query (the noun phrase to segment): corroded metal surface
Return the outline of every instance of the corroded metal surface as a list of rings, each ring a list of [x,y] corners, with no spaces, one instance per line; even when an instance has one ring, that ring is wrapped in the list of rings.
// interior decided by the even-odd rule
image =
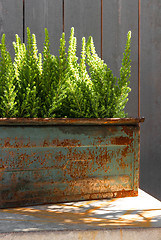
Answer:
[[[7,124],[0,124],[0,207],[6,207],[57,202],[91,199],[110,198],[114,197],[137,196],[139,175],[139,139],[140,133],[139,120],[134,119],[132,124],[128,124],[133,120],[124,120],[128,123],[123,125],[122,120],[115,119],[112,125],[112,119],[103,120],[109,124],[97,124],[98,120],[91,126],[87,122],[83,124],[82,118],[79,125],[78,121],[71,119],[67,121],[77,122],[77,125],[66,124],[62,124],[62,119],[58,125],[58,119],[54,120],[49,120],[49,125],[33,125],[34,120],[25,120],[33,124],[21,126],[20,118],[18,126],[14,124],[7,126],[9,121],[14,119],[6,120]],[[57,123],[51,126],[51,122]],[[36,119],[35,122],[41,121]]]
[[[68,118],[0,118],[0,125],[118,125],[122,124],[129,125],[127,124],[135,125],[141,122],[144,122],[144,118],[99,118],[95,119],[89,118],[76,118],[72,119]]]

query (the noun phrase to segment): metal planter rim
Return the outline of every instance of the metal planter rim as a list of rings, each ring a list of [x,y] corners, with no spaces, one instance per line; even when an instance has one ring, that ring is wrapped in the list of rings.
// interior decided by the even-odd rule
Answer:
[[[144,122],[144,117],[140,118],[0,118],[0,125],[136,125],[142,122]]]

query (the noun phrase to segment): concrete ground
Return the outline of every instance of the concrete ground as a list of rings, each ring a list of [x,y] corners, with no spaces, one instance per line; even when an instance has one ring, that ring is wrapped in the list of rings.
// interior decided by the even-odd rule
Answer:
[[[161,202],[157,200],[148,194],[141,190],[140,189],[138,197],[131,197],[116,199],[73,202],[59,204],[55,204],[36,206],[7,209],[0,209],[0,239],[8,240],[31,239],[42,239],[46,240],[50,239],[63,240],[72,240],[76,239],[83,240],[97,239],[102,240],[108,239],[121,240],[136,240],[144,239],[149,240],[153,239],[157,240],[161,240]]]

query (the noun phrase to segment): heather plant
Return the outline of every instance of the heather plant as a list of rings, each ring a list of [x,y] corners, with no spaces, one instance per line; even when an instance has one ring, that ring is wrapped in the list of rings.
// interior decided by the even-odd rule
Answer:
[[[16,84],[15,80],[15,76],[14,67],[12,63],[11,57],[9,53],[6,48],[5,39],[5,34],[3,34],[0,46],[1,53],[0,66],[0,116],[3,117],[12,117],[16,115],[17,113],[17,105],[16,98],[17,92],[15,84]]]
[[[5,35],[3,34],[0,46],[1,55],[0,62],[0,117],[57,117],[90,118],[101,118],[126,117],[125,108],[128,98],[128,94],[130,90],[129,85],[129,80],[131,72],[130,48],[131,32],[129,31],[127,35],[127,40],[120,70],[120,77],[115,77],[110,69],[98,55],[95,50],[93,38],[89,37],[88,42],[83,36],[82,41],[82,47],[80,59],[78,59],[77,52],[77,40],[74,34],[74,28],[71,28],[71,32],[69,42],[69,46],[66,52],[66,46],[65,33],[63,33],[60,41],[59,56],[51,55],[49,35],[47,29],[45,29],[45,36],[44,49],[42,54],[38,52],[35,34],[31,34],[30,29],[27,27],[27,44],[22,43],[20,37],[16,34],[16,40],[13,44],[15,52],[15,56],[13,62],[6,47],[5,40]]]
[[[125,117],[126,115],[124,111],[125,106],[128,100],[128,93],[132,90],[128,87],[131,70],[130,49],[131,33],[129,30],[127,37],[127,41],[124,54],[123,55],[122,65],[120,71],[120,78],[114,77],[111,69],[107,67],[107,66],[102,59],[100,59],[95,50],[93,39],[94,38],[90,37],[87,44],[87,63],[89,66],[89,71],[92,82],[92,90],[93,96],[91,97],[92,109],[95,117],[111,117],[109,118],[116,117]]]
[[[69,113],[71,117],[83,117],[96,118],[100,117],[103,118],[124,117],[128,115],[124,112],[125,106],[128,100],[128,94],[130,90],[128,80],[130,76],[131,70],[130,49],[131,33],[129,30],[127,37],[127,41],[120,71],[120,78],[114,77],[112,71],[97,54],[94,45],[93,37],[89,37],[87,44],[86,45],[85,38],[82,39],[82,52],[80,60],[80,63],[78,63],[78,58],[76,55],[76,39],[74,36],[74,28],[72,28],[69,42],[68,57],[68,70],[67,79],[69,86],[70,109]]]
[[[38,117],[39,113],[41,100],[41,96],[39,95],[40,91],[40,80],[42,73],[42,58],[41,54],[38,55],[37,45],[36,40],[36,38],[34,34],[31,35],[29,28],[27,28],[27,46],[25,46],[25,44],[21,42],[21,40],[17,34],[16,37],[16,42],[13,43],[15,51],[15,57],[13,65],[14,65],[15,74],[16,82],[17,96],[16,98],[17,104],[16,106],[18,110],[18,112],[16,116],[21,117]]]
[[[65,107],[67,101],[65,81],[67,80],[65,78],[66,74],[67,62],[65,42],[65,33],[63,33],[61,38],[60,40],[59,57],[55,56],[50,53],[50,48],[49,37],[47,29],[45,29],[45,41],[43,55],[43,64],[42,85],[42,107],[41,116],[44,117],[63,117],[66,113],[67,115],[67,106]]]
[[[67,68],[67,74],[66,74],[68,98],[69,99],[70,107],[69,116],[72,117],[92,117],[91,106],[90,98],[91,98],[91,88],[92,83],[86,68],[86,47],[85,38],[82,39],[82,50],[81,54],[80,63],[78,63],[78,58],[76,54],[77,39],[74,36],[74,28],[72,28],[69,42],[69,46],[67,60],[68,65]]]

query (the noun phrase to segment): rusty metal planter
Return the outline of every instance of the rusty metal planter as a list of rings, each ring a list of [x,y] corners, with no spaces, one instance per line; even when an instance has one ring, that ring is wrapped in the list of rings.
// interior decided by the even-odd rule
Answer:
[[[68,201],[130,196],[136,196],[138,192],[139,178],[140,137],[140,123],[145,119],[133,119],[130,118],[126,119],[0,119],[0,208],[9,207]]]

